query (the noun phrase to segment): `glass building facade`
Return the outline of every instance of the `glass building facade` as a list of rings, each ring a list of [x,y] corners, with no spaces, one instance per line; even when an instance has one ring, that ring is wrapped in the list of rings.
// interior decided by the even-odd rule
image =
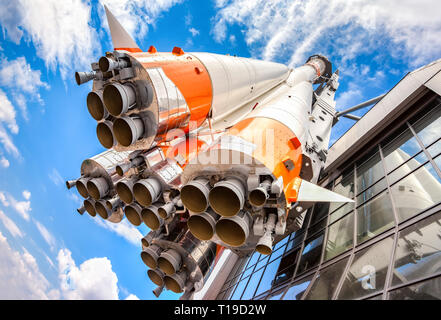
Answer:
[[[374,142],[364,146],[363,150],[347,159],[337,172],[324,172],[318,184],[354,200],[354,203],[317,203],[308,211],[302,228],[274,245],[272,255],[266,256],[255,253],[250,257],[239,261],[220,290],[217,299],[247,300],[252,299],[304,300],[315,299],[441,299],[441,97],[431,91],[411,106],[405,114],[378,133]]]

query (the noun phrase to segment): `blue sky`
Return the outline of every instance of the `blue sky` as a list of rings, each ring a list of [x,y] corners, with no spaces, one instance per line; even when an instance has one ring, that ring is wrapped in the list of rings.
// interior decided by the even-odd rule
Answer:
[[[74,82],[74,71],[89,71],[90,64],[112,48],[102,3],[106,3],[144,51],[152,44],[160,51],[169,51],[176,45],[187,51],[205,51],[271,60],[295,66],[303,63],[310,54],[325,53],[340,71],[341,84],[337,93],[338,109],[343,109],[385,92],[394,86],[407,72],[441,57],[441,20],[439,16],[441,5],[438,1],[390,1],[386,4],[375,1],[329,1],[325,3],[317,1],[233,1],[119,0],[96,1],[76,0],[66,1],[46,0],[0,0],[0,145],[0,278],[0,298],[53,298],[57,299],[90,298],[121,299],[129,298],[153,299],[153,284],[148,280],[145,267],[140,258],[139,237],[148,231],[146,227],[135,228],[126,223],[113,225],[87,215],[81,216],[74,210],[82,204],[75,190],[67,191],[64,185],[64,180],[78,177],[81,161],[103,151],[95,135],[95,122],[87,112],[85,98],[92,84],[79,87]],[[344,118],[335,127],[330,142],[335,140],[354,123]],[[176,295],[166,291],[160,298],[175,299]],[[354,112],[361,116],[367,110]]]

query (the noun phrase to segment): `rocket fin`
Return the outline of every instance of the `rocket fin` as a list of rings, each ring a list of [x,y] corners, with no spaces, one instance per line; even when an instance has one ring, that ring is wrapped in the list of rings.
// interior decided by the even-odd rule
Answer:
[[[354,201],[346,197],[336,193],[312,183],[302,179],[298,193],[297,201],[300,202],[354,202]]]
[[[133,39],[128,33],[122,26],[111,12],[106,6],[104,6],[111,35],[112,40],[114,48],[114,50],[123,50],[133,52],[142,52],[142,51]]]

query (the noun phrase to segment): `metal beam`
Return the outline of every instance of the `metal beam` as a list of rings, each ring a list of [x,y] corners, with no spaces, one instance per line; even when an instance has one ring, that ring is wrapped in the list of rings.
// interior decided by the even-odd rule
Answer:
[[[351,119],[352,120],[353,120],[357,121],[361,119],[361,117],[355,115],[349,114],[345,114],[341,116]]]
[[[383,98],[386,94],[382,94],[382,95],[376,97],[364,102],[359,104],[355,106],[339,112],[336,115],[336,117],[339,117],[349,113],[371,105],[374,104]]]

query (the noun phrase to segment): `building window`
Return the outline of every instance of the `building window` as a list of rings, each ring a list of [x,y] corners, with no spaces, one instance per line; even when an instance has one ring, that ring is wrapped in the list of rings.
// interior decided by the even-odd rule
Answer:
[[[389,237],[375,244],[356,253],[346,275],[341,289],[337,299],[356,299],[383,290],[385,283],[386,276],[391,257],[393,241],[394,241],[393,237]]]
[[[407,228],[399,232],[399,238],[397,243],[397,247],[395,251],[393,280],[392,283],[393,286],[405,283],[441,272],[441,212],[438,213]]]
[[[256,296],[259,295],[264,292],[271,289],[272,286],[276,277],[276,274],[278,270],[281,260],[281,258],[277,258],[279,259],[275,260],[267,265],[263,275],[260,281],[260,283],[255,294]]]
[[[289,280],[293,277],[297,263],[298,256],[300,251],[300,248],[296,248],[298,249],[292,251],[289,253],[284,255],[281,260],[275,277],[273,285],[276,286]]]
[[[310,269],[311,268],[317,266],[320,261],[323,243],[324,236],[324,232],[321,233],[313,237],[306,240],[305,242],[305,246],[303,250],[298,270],[298,274]]]
[[[325,250],[325,260],[328,260],[353,247],[354,229],[354,215],[352,212],[351,214],[339,220],[333,224],[329,227],[326,245]]]
[[[313,276],[312,275],[303,279],[292,284],[283,297],[283,300],[300,300],[309,285],[311,281]]]
[[[389,299],[392,300],[441,300],[441,276],[436,278],[432,279],[413,285],[395,290],[389,293]]]
[[[371,200],[357,209],[357,244],[372,238],[381,233],[393,227],[395,222],[389,192],[386,191]]]
[[[384,170],[382,166],[380,155],[377,150],[370,158],[357,167],[357,188],[358,192],[366,189],[379,180],[384,176]],[[378,150],[378,147],[375,148]]]
[[[349,258],[345,258],[333,264],[325,269],[320,271],[317,276],[313,283],[311,288],[307,294],[304,299],[311,300],[327,300],[332,299],[333,295],[345,268]]]
[[[259,283],[261,277],[265,268],[261,268],[260,270],[253,272],[253,274],[252,274],[249,282],[245,290],[241,299],[242,300],[250,300],[254,295],[255,290]]]

